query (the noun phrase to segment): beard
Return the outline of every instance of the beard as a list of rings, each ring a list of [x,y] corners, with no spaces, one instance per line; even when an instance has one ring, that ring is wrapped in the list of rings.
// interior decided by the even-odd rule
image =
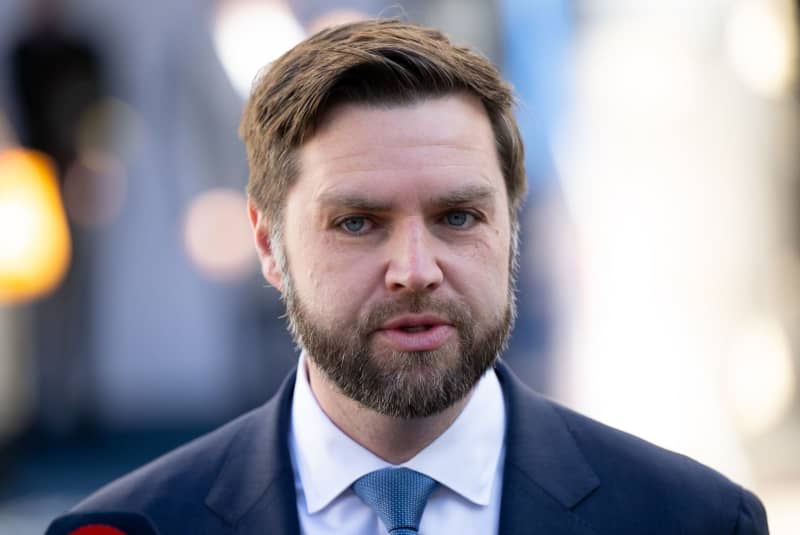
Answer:
[[[298,296],[286,269],[284,273],[284,295],[290,327],[297,344],[306,350],[308,357],[341,392],[365,407],[384,415],[399,418],[421,418],[439,413],[465,397],[494,363],[506,346],[515,317],[514,286],[510,284],[506,308],[482,326],[477,322],[467,305],[454,300],[434,297],[429,293],[408,294],[401,298],[376,304],[365,310],[354,324],[340,325],[332,324],[324,318],[315,317]],[[384,323],[400,313],[434,313],[455,327],[457,334],[436,350],[416,352],[400,351],[378,344],[377,332]]]

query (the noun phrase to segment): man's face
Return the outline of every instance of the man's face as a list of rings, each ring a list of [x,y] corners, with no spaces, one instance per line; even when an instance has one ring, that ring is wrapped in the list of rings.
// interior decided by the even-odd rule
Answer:
[[[491,126],[479,100],[463,95],[452,95],[400,106],[380,107],[349,105],[335,107],[312,138],[299,150],[300,174],[287,196],[282,243],[276,244],[286,260],[269,270],[270,257],[262,255],[266,277],[283,292],[293,333],[312,361],[339,390],[367,407],[387,415],[406,418],[437,414],[465,396],[495,359],[507,339],[514,313],[509,269],[511,234],[506,189],[497,159]]]

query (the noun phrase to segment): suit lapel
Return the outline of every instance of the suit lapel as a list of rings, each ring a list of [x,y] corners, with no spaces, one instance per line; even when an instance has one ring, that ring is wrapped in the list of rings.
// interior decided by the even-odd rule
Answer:
[[[502,362],[498,362],[496,370],[503,389],[507,413],[506,457],[505,461],[499,533],[505,535],[539,533],[554,535],[579,534],[586,535],[596,533],[570,510],[598,487],[601,482],[582,454],[569,430],[550,402],[524,386]]]
[[[595,531],[570,510],[600,485],[599,479],[581,453],[567,427],[550,402],[525,387],[502,362],[498,362],[496,370],[503,389],[508,421],[499,534],[507,535],[545,533],[549,535],[596,535]],[[206,499],[206,505],[230,525],[230,534],[253,535],[266,533],[299,534],[293,475],[288,446],[289,423],[295,373],[291,373],[277,393],[237,435],[226,454],[226,460]]]
[[[225,462],[206,499],[206,505],[220,516],[231,528],[231,533],[242,535],[273,533],[292,535],[299,533],[295,487],[288,445],[291,405],[295,376],[295,371],[289,375],[273,398],[256,412],[254,416],[233,440],[226,455]]]

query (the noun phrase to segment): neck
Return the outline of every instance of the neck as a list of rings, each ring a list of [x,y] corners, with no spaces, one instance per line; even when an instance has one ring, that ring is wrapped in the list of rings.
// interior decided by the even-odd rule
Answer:
[[[322,410],[335,425],[349,437],[374,454],[392,464],[399,465],[409,460],[431,443],[447,429],[459,415],[472,395],[472,391],[461,400],[443,411],[431,416],[419,418],[399,418],[384,415],[365,407],[342,393],[317,367],[310,359],[305,359],[311,389]]]

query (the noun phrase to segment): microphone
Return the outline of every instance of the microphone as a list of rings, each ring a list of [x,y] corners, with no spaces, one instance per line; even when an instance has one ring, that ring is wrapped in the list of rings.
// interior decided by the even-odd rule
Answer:
[[[157,531],[148,518],[142,514],[130,512],[97,512],[93,513],[74,513],[63,515],[52,522],[45,535],[158,535]]]

